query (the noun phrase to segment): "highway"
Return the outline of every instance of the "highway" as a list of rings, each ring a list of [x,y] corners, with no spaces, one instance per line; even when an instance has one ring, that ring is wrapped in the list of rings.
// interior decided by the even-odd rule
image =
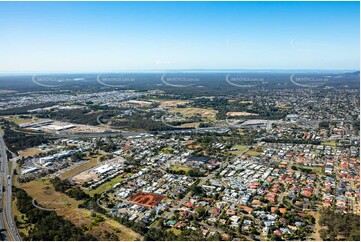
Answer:
[[[2,190],[3,184],[3,180],[2,165],[0,167],[0,188],[1,186],[0,193],[0,226],[1,240],[7,240],[7,235],[5,226],[3,218],[3,194]],[[0,149],[0,159],[1,165],[3,161],[3,156],[2,149]]]
[[[37,133],[19,130],[18,129],[14,129],[14,131],[19,132],[26,134],[43,135],[52,138],[59,139],[63,138],[72,139],[89,138],[108,137],[113,137],[120,136],[120,135],[128,137],[129,136],[133,136],[133,137],[150,135],[155,134],[180,133],[187,133],[210,132],[224,132],[228,130],[228,128],[226,127],[205,127],[207,128],[185,129],[178,129],[168,130],[143,132],[123,131],[114,132],[92,133],[77,133],[73,134],[63,133],[57,133],[53,134],[45,133]]]
[[[2,193],[2,202],[3,208],[2,217],[2,221],[7,232],[7,240],[21,241],[21,238],[19,234],[12,215],[12,173],[13,172],[9,171],[8,160],[6,152],[7,148],[3,139],[3,137],[0,133],[0,152],[1,158],[0,156],[1,162],[1,182],[6,191]]]

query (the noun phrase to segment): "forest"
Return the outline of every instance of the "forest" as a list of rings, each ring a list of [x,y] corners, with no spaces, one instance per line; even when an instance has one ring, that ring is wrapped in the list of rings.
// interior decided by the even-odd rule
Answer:
[[[360,216],[355,214],[349,213],[343,213],[339,211],[336,211],[330,208],[324,208],[320,210],[320,218],[319,222],[321,226],[326,226],[328,229],[321,229],[320,232],[321,238],[324,240],[329,240],[333,241],[337,240],[360,241]]]
[[[15,152],[28,148],[40,145],[48,142],[48,138],[41,134],[31,134],[20,132],[15,131],[11,129],[7,124],[4,128],[4,140],[7,146],[11,151]]]

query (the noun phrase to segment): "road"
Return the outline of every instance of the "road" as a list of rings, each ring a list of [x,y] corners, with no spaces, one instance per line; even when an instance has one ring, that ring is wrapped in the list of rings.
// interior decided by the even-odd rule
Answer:
[[[0,140],[1,168],[2,184],[5,188],[5,192],[2,193],[3,217],[4,227],[7,232],[7,239],[10,240],[20,241],[21,239],[14,221],[12,214],[12,173],[13,172],[9,171],[8,160],[6,152],[7,148],[3,139],[3,137],[0,133]]]
[[[188,129],[178,129],[158,131],[142,132],[123,131],[115,132],[93,133],[79,133],[75,134],[59,133],[54,134],[46,133],[37,133],[29,131],[25,131],[16,129],[14,129],[14,131],[23,133],[27,134],[42,135],[52,138],[58,138],[58,139],[62,138],[73,139],[86,138],[109,137],[113,137],[121,135],[124,136],[135,136],[133,137],[142,136],[156,134],[179,133],[179,134],[183,133],[187,133],[210,132],[225,132],[229,129],[226,127],[204,127],[206,128]]]
[[[0,167],[1,168],[0,171],[0,226],[1,240],[7,240],[7,237],[5,225],[3,218],[3,188],[2,190],[3,184],[3,180],[2,165]],[[3,156],[2,149],[0,149],[0,159],[1,165],[3,161]]]

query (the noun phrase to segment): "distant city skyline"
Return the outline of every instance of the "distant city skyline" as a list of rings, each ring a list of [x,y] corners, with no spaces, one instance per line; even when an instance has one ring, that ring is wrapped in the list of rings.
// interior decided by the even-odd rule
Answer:
[[[169,70],[184,69],[202,69],[207,70],[236,69],[277,70],[298,69],[359,70],[360,62],[360,25],[359,2],[0,2],[0,73],[27,72],[85,72]]]

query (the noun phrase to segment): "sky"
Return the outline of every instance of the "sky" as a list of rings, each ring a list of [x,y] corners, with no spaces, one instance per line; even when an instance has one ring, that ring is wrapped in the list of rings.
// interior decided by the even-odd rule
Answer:
[[[360,23],[359,2],[0,2],[0,72],[84,72],[138,70],[191,69],[327,69],[358,70],[360,65]]]

